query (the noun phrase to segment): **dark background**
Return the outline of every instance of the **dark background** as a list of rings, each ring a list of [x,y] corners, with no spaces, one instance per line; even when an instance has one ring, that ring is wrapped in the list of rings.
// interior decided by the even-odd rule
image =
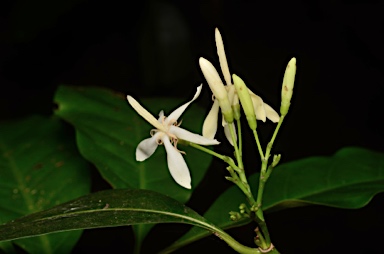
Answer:
[[[131,1],[43,0],[4,0],[0,4],[0,117],[4,120],[37,113],[49,115],[54,107],[51,99],[58,84],[86,86],[101,86],[137,96],[176,96],[184,99],[190,97],[199,83],[205,82],[198,65],[198,57],[203,56],[219,67],[214,40],[214,28],[219,27],[223,37],[231,72],[240,75],[251,88],[275,109],[279,109],[281,81],[286,64],[291,57],[296,57],[298,69],[291,109],[274,150],[283,153],[283,162],[314,155],[331,155],[342,147],[352,145],[383,151],[383,133],[384,23],[384,4],[380,1],[284,1],[280,2],[234,1]],[[273,241],[282,253],[333,253],[339,251],[346,253],[379,253],[382,233],[372,232],[384,228],[384,195],[377,195],[366,208],[355,210],[343,210],[314,206],[281,211],[267,216]],[[129,228],[87,230],[73,253],[89,253],[95,250],[101,251],[130,252],[132,248],[132,235]],[[230,185],[223,180],[224,172],[218,176],[216,170],[210,170],[205,181],[199,187],[189,203],[192,208],[204,212],[217,195]],[[155,253],[159,245],[165,245],[187,227],[178,225],[156,226],[157,235],[151,233],[143,252]],[[209,237],[177,252],[180,253],[195,253],[203,250],[221,253],[232,253],[225,243],[214,237]],[[252,244],[252,225],[230,231],[242,242]],[[206,85],[198,103],[208,107],[210,94]],[[260,139],[267,142],[271,125],[267,123]],[[95,176],[94,191],[108,187]]]

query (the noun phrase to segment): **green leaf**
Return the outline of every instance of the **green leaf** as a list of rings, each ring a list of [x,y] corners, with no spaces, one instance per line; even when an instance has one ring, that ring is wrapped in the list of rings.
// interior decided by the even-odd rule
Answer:
[[[44,211],[29,215],[6,224],[0,227],[0,241],[15,239],[55,232],[72,230],[129,225],[145,223],[177,222],[182,223],[183,222],[201,226],[208,229],[212,227],[205,220],[205,219],[189,208],[183,205],[175,200],[163,195],[152,191],[135,189],[116,189],[93,193],[54,207]]]
[[[368,204],[375,194],[380,192],[384,192],[384,154],[366,149],[354,147],[347,147],[340,150],[332,157],[311,157],[283,164],[275,168],[271,176],[266,185],[264,194],[263,209],[267,212],[271,212],[283,209],[288,208],[311,204],[323,205],[341,208],[352,209],[360,208]],[[208,210],[204,216],[221,228],[225,229],[242,225],[249,223],[250,219],[243,219],[236,222],[230,221],[228,211],[238,211],[238,206],[241,202],[246,203],[244,196],[235,185],[221,195]],[[174,250],[208,235],[210,233],[195,227],[186,234],[166,250]],[[254,194],[257,190],[259,174],[254,174],[249,178]]]
[[[144,139],[150,137],[150,130],[154,128],[134,111],[128,103],[125,95],[101,88],[78,88],[66,86],[59,86],[54,99],[59,106],[55,113],[73,125],[76,129],[77,143],[81,154],[87,159],[96,165],[102,176],[115,188],[135,188],[152,190],[169,196],[183,203],[190,198],[192,191],[183,188],[174,182],[169,172],[166,161],[165,147],[159,146],[154,154],[144,162],[137,162],[135,158],[135,151],[138,144]],[[194,189],[202,179],[210,164],[212,157],[206,154],[189,147],[178,146],[186,153],[185,159],[191,171],[192,183]],[[182,101],[173,99],[155,99],[143,100],[142,105],[149,110],[156,118],[160,110],[164,110],[165,115],[169,114],[174,109],[190,99],[187,95]],[[182,116],[182,127],[200,134],[205,112],[198,107],[191,105]],[[134,229],[139,243],[144,238],[149,228],[145,225],[140,225]]]
[[[248,252],[243,253],[259,253],[255,250],[238,244],[235,240],[191,209],[171,198],[156,192],[147,190],[131,189],[115,189],[94,193],[54,207],[50,209],[23,217],[7,224],[0,226],[0,241],[8,240],[55,232],[80,229],[106,227],[129,225],[148,223],[184,223],[198,226],[215,233],[234,248],[240,248]]]
[[[375,194],[379,193],[384,191],[384,154],[366,149],[355,147],[347,147],[340,150],[331,157],[312,157],[284,164],[276,168],[266,186],[266,193],[264,205],[265,210],[273,210],[305,204],[313,204],[329,206],[340,208],[353,209],[360,208],[368,204]]]
[[[63,127],[59,119],[51,119],[35,116],[15,122],[1,124],[0,129],[0,219],[1,223],[35,212],[40,211],[88,193],[90,188],[89,173],[87,163],[78,153],[75,144]],[[30,253],[69,253],[81,235],[81,231],[64,233],[21,240],[14,242]],[[7,252],[12,252],[12,245],[4,242],[0,247]]]

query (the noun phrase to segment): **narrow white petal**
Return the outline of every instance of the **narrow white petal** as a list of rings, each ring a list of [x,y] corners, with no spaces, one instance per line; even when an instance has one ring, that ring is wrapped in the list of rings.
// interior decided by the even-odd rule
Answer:
[[[139,161],[143,161],[150,157],[155,151],[158,145],[156,140],[157,140],[162,133],[156,133],[153,137],[145,139],[139,143],[139,144],[136,149],[136,160]]]
[[[127,98],[127,99],[129,103],[140,116],[141,116],[148,122],[157,129],[161,130],[165,130],[163,125],[159,123],[157,119],[143,107],[132,97],[128,95]]]
[[[275,123],[279,121],[280,120],[280,116],[279,115],[272,107],[265,103],[264,104],[265,111],[266,113],[266,117],[270,120]]]
[[[232,140],[232,137],[230,131],[229,126],[227,123],[224,127],[224,132],[227,139],[230,143],[233,147],[234,145],[234,144]],[[236,129],[234,127],[235,126],[234,123],[231,123],[231,124],[233,127],[235,132],[235,140],[237,143],[237,136]]]
[[[213,139],[217,131],[218,118],[219,110],[219,104],[218,100],[215,99],[211,109],[208,114],[205,120],[204,120],[202,133],[204,137],[208,138]]]
[[[229,124],[225,121],[225,119],[223,115],[222,116],[222,122],[221,120],[222,124],[222,128],[223,127],[227,125]]]
[[[231,79],[231,77],[228,65],[227,59],[225,53],[222,37],[218,29],[216,27],[215,32],[215,38],[218,56],[219,56],[219,60],[222,72],[227,85],[231,85],[232,84]]]
[[[158,120],[161,124],[161,122],[164,116],[164,112],[162,109],[159,113],[159,116]]]
[[[263,101],[260,97],[253,93],[252,92],[251,97],[253,103],[254,111],[258,120],[262,120],[264,123],[266,120],[266,114]]]
[[[191,189],[191,178],[189,170],[187,165],[184,159],[180,153],[171,143],[168,137],[164,136],[162,140],[164,144],[167,154],[167,160],[169,171],[170,171],[171,175],[176,182],[177,183],[183,187],[189,189]]]
[[[202,145],[212,145],[221,144],[217,140],[204,137],[198,134],[193,133],[189,131],[176,126],[170,126],[169,132],[172,134],[174,134],[177,138],[181,139],[194,143]]]
[[[200,94],[202,89],[202,85],[201,85],[197,87],[197,90],[193,98],[188,102],[179,107],[170,114],[167,118],[168,121],[177,121],[178,119],[189,105],[195,100],[197,99]]]

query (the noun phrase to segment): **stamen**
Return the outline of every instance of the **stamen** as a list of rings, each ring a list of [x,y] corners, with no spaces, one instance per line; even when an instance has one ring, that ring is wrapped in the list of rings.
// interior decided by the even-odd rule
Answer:
[[[177,124],[177,121],[173,119],[170,119],[168,122],[169,127],[171,125],[173,125]]]
[[[181,119],[179,123],[176,121],[173,123],[174,126],[179,127],[181,125],[182,121]]]
[[[159,130],[157,129],[153,129],[150,131],[150,135],[153,137]]]
[[[179,152],[185,155],[187,153],[183,151],[178,149],[177,147],[178,139],[175,135],[171,134],[168,135],[171,135],[170,138],[171,143],[173,143],[175,149]]]
[[[167,133],[167,134],[170,138],[171,141],[176,140],[178,139],[176,135],[175,137],[175,135],[171,133]]]

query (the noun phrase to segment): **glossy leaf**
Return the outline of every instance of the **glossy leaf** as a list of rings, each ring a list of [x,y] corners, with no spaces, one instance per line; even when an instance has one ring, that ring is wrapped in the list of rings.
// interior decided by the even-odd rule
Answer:
[[[354,147],[349,147],[339,150],[333,157],[311,157],[283,164],[275,168],[271,176],[266,185],[264,196],[263,208],[266,212],[270,212],[292,207],[313,204],[329,206],[341,208],[352,209],[360,208],[368,204],[375,194],[380,192],[384,192],[384,154],[366,149]],[[228,211],[238,211],[238,205],[247,201],[235,185],[221,195],[208,210],[203,216],[222,228],[230,228],[249,223],[251,220],[245,219],[235,222],[229,220]],[[208,235],[210,233],[195,227],[166,250],[174,250]],[[256,194],[259,174],[255,174],[250,177],[249,181]]]
[[[137,162],[135,158],[135,150],[140,141],[150,136],[150,130],[154,128],[134,111],[128,103],[125,95],[100,88],[78,88],[66,86],[60,86],[55,96],[55,102],[59,105],[55,113],[73,125],[76,130],[77,142],[80,152],[84,157],[96,165],[102,176],[115,188],[134,188],[151,190],[165,194],[183,203],[190,198],[192,191],[179,186],[171,177],[166,162],[166,155],[164,147],[159,146],[154,154],[144,162]],[[196,187],[203,177],[211,162],[211,157],[201,152],[188,147],[179,146],[178,148],[186,152],[185,158],[191,172],[192,182],[192,189]],[[167,99],[158,99],[142,100],[142,105],[150,111],[156,118],[162,109],[167,116],[174,109],[190,99],[187,93],[183,100]],[[182,127],[200,134],[205,111],[192,104],[181,117]],[[147,225],[141,225],[134,228],[139,244],[149,229]],[[193,93],[194,88],[190,88]]]
[[[220,229],[216,227],[194,211],[177,201],[159,193],[147,190],[131,189],[114,189],[91,194],[41,212],[29,215],[4,225],[0,226],[0,241],[33,236],[54,232],[81,229],[107,227],[151,223],[184,223],[198,226],[215,233],[234,248],[240,246],[236,241]],[[259,253],[257,250],[246,247],[242,248],[248,251],[253,251],[245,253]]]
[[[73,135],[64,129],[60,120],[56,118],[50,119],[35,116],[12,123],[1,123],[0,128],[0,218],[0,224],[25,215],[43,210],[88,193],[90,188],[89,173],[87,162],[78,154]],[[46,235],[34,238],[20,240],[14,242],[30,253],[69,253],[80,237],[81,231],[77,232],[69,232],[52,235]],[[10,243],[2,243],[0,247],[6,252],[14,252],[13,247]]]

